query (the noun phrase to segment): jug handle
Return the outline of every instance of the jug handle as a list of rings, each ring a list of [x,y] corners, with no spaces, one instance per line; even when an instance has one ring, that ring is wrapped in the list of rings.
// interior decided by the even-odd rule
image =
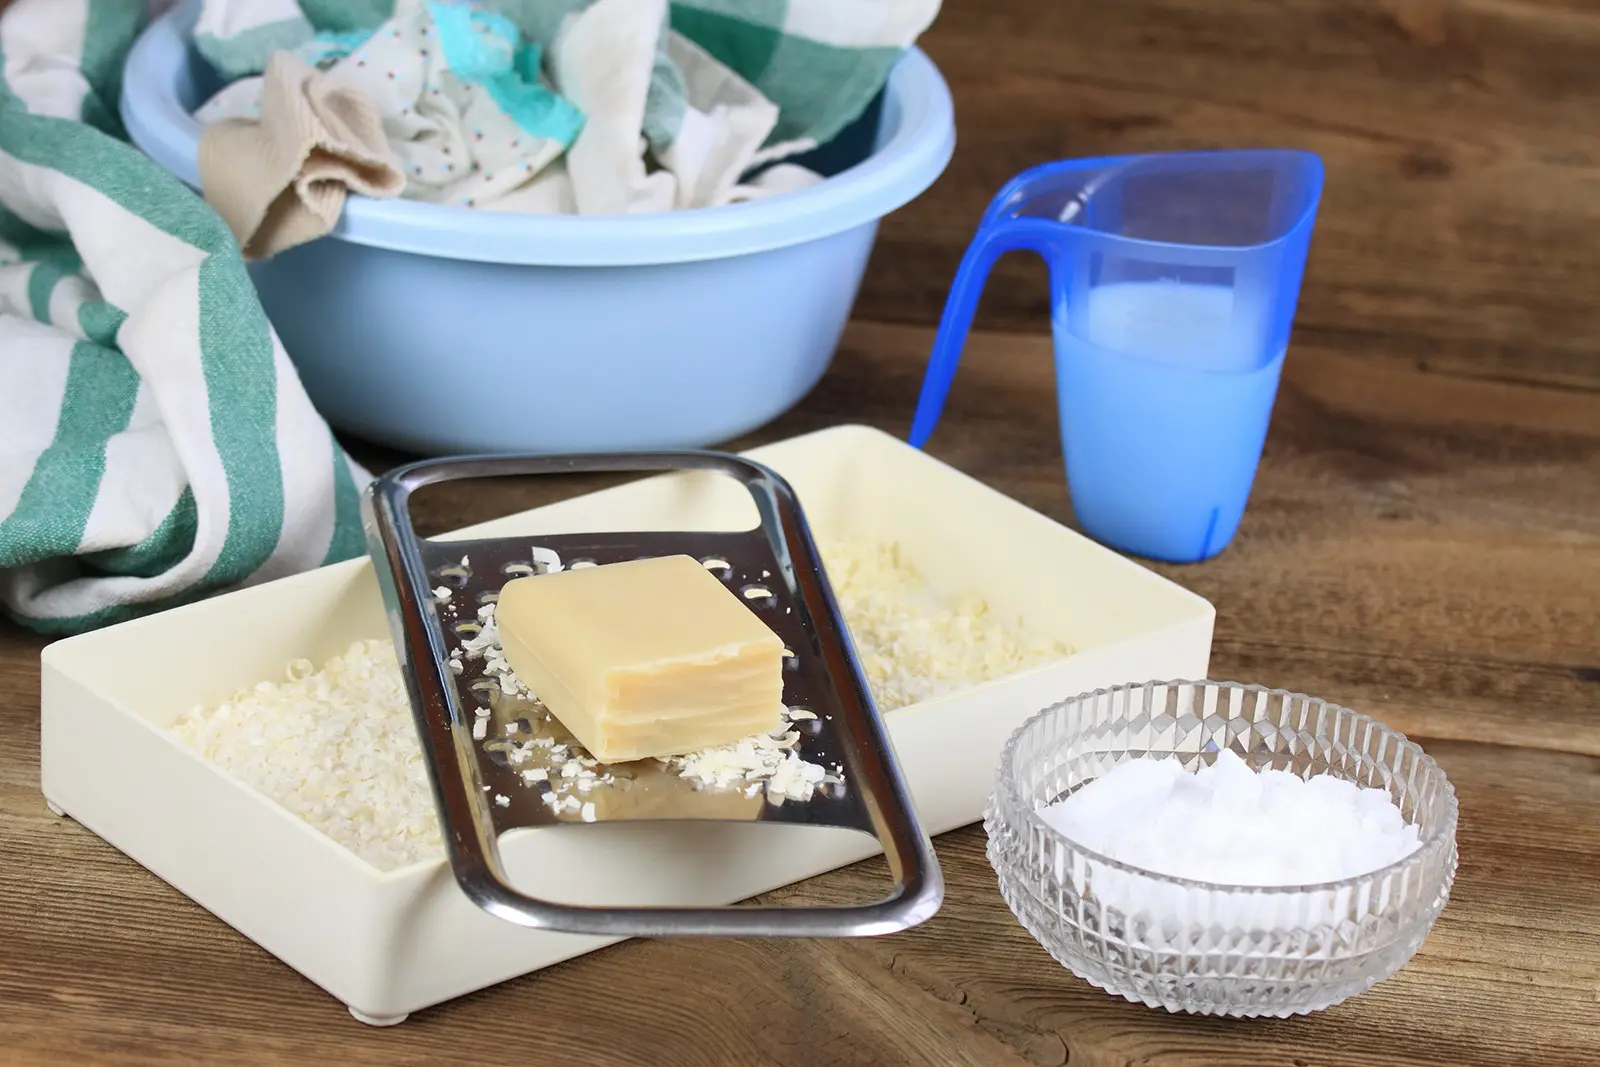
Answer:
[[[1048,250],[1052,239],[1063,224],[1051,219],[1010,217],[983,224],[966,251],[950,290],[933,346],[909,437],[909,444],[920,449],[931,435],[941,415],[987,277],[994,263],[1001,255],[1014,250],[1032,250],[1049,260]]]

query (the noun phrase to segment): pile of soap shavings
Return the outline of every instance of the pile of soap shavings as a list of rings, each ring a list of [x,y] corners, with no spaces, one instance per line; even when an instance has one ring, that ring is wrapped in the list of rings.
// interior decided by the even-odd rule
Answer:
[[[968,594],[951,601],[940,597],[902,553],[898,543],[879,544],[842,540],[822,545],[824,563],[880,711],[888,712],[1071,655],[1072,649],[1060,641],[1034,639],[995,616],[982,596]]]
[[[359,641],[317,670],[304,658],[289,664],[284,682],[261,682],[209,710],[198,707],[171,727],[178,740],[212,763],[246,783],[377,868],[388,870],[439,857],[443,848],[433,800],[405,686],[391,641]]]
[[[798,752],[800,733],[790,727],[796,719],[815,718],[812,713],[782,707],[783,722],[773,732],[745,738],[735,744],[710,748],[666,761],[679,775],[703,787],[727,789],[740,788],[751,798],[764,789],[768,802],[778,804],[787,799],[807,801],[820,786],[842,782],[842,768],[837,766],[831,774],[824,766],[804,760]]]

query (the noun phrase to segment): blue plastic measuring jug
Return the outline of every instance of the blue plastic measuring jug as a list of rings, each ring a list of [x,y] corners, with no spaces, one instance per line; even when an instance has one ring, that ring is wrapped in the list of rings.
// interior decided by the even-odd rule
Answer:
[[[1321,160],[1305,152],[1267,150],[1168,154],[1065,161],[1042,165],[1018,175],[993,199],[959,268],[943,314],[911,431],[911,445],[922,447],[940,417],[989,267],[1004,252],[1023,248],[1039,253],[1049,265],[1061,431],[1069,491],[1079,523],[1087,533],[1110,546],[1173,563],[1203,560],[1221,552],[1237,531],[1260,457],[1289,336],[1323,179]]]

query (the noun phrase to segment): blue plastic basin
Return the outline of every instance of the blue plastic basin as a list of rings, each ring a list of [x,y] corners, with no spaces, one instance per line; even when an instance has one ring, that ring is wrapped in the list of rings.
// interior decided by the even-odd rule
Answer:
[[[426,454],[521,451],[550,452],[697,447],[725,440],[768,422],[801,399],[826,371],[852,307],[881,217],[927,189],[954,151],[954,128],[949,90],[931,60],[914,48],[897,64],[886,87],[874,149],[865,160],[807,190],[746,204],[647,216],[547,217],[464,210],[404,200],[350,199],[334,234],[252,267],[263,304],[316,406],[337,427],[367,439]],[[190,116],[210,75],[187,44],[195,6],[186,4],[151,24],[129,55],[120,109],[129,134],[140,148],[191,186],[198,187],[196,153],[201,126]]]

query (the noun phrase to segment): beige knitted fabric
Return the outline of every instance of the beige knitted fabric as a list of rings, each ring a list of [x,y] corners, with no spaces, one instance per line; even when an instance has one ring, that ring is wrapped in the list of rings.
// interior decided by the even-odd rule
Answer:
[[[229,225],[249,259],[260,259],[327,234],[338,221],[348,190],[378,198],[398,197],[405,185],[404,175],[391,161],[382,122],[374,105],[358,92],[337,83],[289,52],[274,53],[264,76],[259,119],[227,119],[206,127],[200,140],[198,162],[204,196]]]

